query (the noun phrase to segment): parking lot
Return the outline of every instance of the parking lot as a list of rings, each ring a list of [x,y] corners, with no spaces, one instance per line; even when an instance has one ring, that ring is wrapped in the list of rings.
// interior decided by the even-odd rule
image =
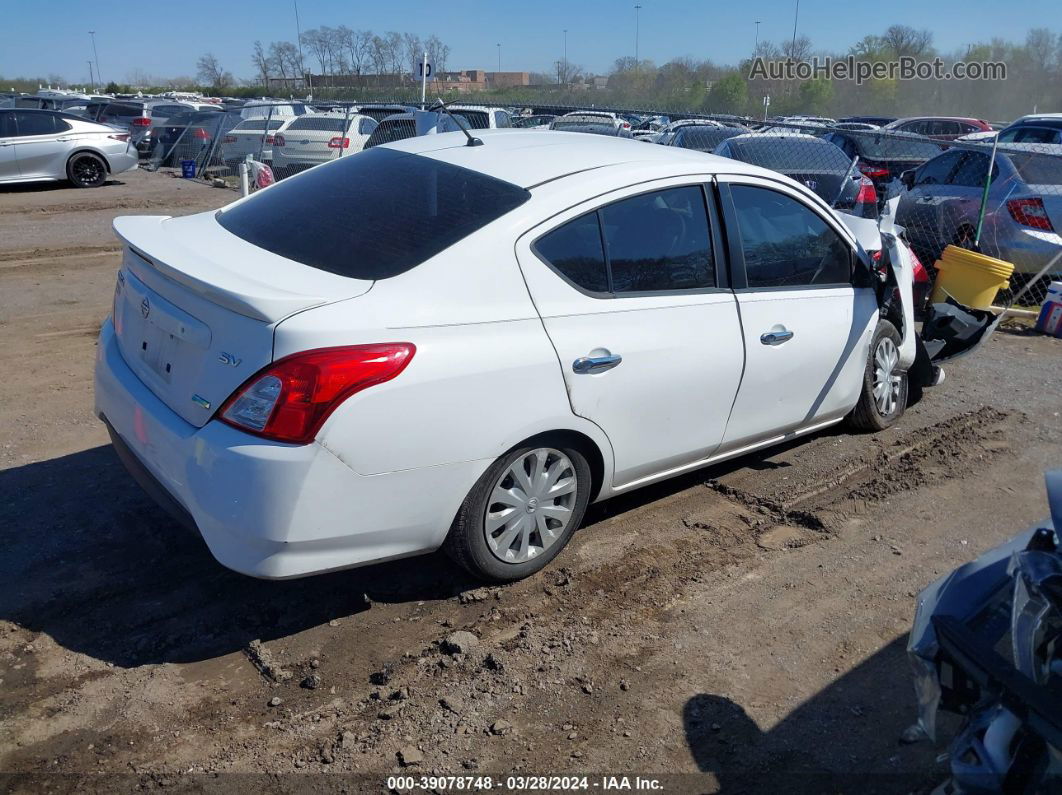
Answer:
[[[127,789],[202,773],[319,771],[367,774],[377,787],[393,771],[544,772],[710,773],[689,788],[771,785],[772,791],[815,791],[817,782],[883,792],[927,790],[945,774],[937,746],[898,742],[916,712],[904,647],[918,589],[1047,514],[1041,473],[1056,465],[1062,434],[1062,370],[1057,366],[1059,341],[1007,325],[974,355],[947,367],[947,379],[892,428],[877,435],[850,436],[839,428],[595,505],[569,548],[547,571],[511,586],[486,588],[466,578],[441,554],[290,582],[255,581],[221,568],[198,539],[182,531],[130,481],[93,414],[91,381],[97,331],[110,306],[119,251],[108,225],[117,214],[186,214],[218,207],[234,198],[231,192],[136,169],[96,191],[30,185],[0,190],[0,426],[0,503],[5,515],[0,573],[0,768],[18,773],[63,772],[57,786]]]

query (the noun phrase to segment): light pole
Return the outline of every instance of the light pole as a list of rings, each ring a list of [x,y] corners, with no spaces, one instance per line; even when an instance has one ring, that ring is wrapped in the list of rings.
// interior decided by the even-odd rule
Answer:
[[[795,54],[795,45],[797,33],[797,27],[799,12],[799,0],[796,0],[793,34],[790,55],[791,60]]]
[[[640,22],[640,11],[642,7],[641,5],[635,5],[634,8],[636,12],[636,28],[635,51],[635,62],[636,68],[640,62],[639,55],[639,44]]]
[[[759,32],[761,21],[755,21],[755,50],[758,50]]]
[[[93,50],[96,69],[96,78],[97,82],[102,82],[98,67],[98,54],[96,49],[95,36],[95,31],[89,31],[92,43]]]
[[[95,84],[93,76],[93,70],[92,61],[90,58],[87,62],[89,69],[90,78],[89,83],[90,89],[94,91],[95,89]]]
[[[498,72],[501,73],[501,43],[496,44],[498,56]]]
[[[307,89],[312,97],[312,80],[307,74],[303,58],[303,52],[301,44],[301,28],[298,9],[297,0],[293,0],[294,9],[297,32],[297,40],[300,63],[300,69],[302,70],[304,79],[307,81]]]

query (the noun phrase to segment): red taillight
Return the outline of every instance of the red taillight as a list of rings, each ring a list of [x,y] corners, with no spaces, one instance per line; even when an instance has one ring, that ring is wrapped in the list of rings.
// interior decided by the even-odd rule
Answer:
[[[274,145],[275,139],[276,136],[272,135],[267,135],[265,138],[265,143],[269,145]]]
[[[914,283],[924,284],[929,282],[930,278],[926,269],[912,249],[908,248],[908,252],[912,262],[913,276]]]
[[[861,178],[859,191],[857,195],[856,202],[865,204],[876,205],[878,200],[878,196],[873,183],[870,179],[865,176]]]
[[[267,138],[267,143],[271,143],[274,147],[283,147],[287,144],[284,136],[280,134],[275,135]]]
[[[222,138],[222,143],[232,144],[237,142],[236,136],[232,135],[227,135]]]
[[[860,162],[858,166],[859,171],[864,175],[870,178],[888,178],[890,174],[887,168],[876,166]]]
[[[193,137],[200,140],[209,140],[210,136],[206,130],[202,128],[196,128],[193,132]]]
[[[1024,198],[1022,199],[1014,199],[1007,201],[1007,207],[1013,219],[1019,224],[1044,231],[1054,231],[1049,217],[1041,198]]]
[[[152,123],[150,118],[144,117],[137,117],[132,120],[131,125],[137,127],[150,127]]]
[[[130,134],[126,133],[116,133],[108,135],[108,138],[120,141],[127,142],[130,138]]]
[[[399,375],[412,359],[416,349],[412,343],[388,343],[325,348],[302,352],[280,359],[251,378],[224,403],[217,414],[221,420],[243,431],[272,440],[300,444],[310,443],[334,409],[350,396],[366,388],[388,381]]]
[[[329,140],[328,147],[331,148],[349,148],[350,144],[350,139],[345,137],[334,137]]]

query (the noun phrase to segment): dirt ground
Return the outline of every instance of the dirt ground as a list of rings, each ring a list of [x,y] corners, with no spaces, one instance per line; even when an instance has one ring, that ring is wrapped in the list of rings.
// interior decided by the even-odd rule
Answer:
[[[508,774],[590,775],[589,789],[604,789],[606,775],[657,777],[670,792],[923,792],[945,777],[941,744],[899,744],[899,734],[914,719],[914,699],[904,649],[916,592],[928,582],[1047,515],[1041,472],[1057,465],[1062,433],[1062,341],[1016,332],[1000,333],[977,354],[948,368],[948,378],[887,433],[853,436],[838,430],[712,468],[596,506],[566,552],[544,573],[511,587],[480,588],[436,555],[293,582],[259,582],[222,569],[199,540],[174,525],[124,473],[91,409],[95,334],[109,307],[118,259],[109,220],[130,213],[182,214],[221,206],[235,194],[154,174],[134,172],[99,190],[30,187],[0,189],[0,772],[0,790],[178,788],[197,790],[385,789],[389,774],[494,776],[496,789]]]

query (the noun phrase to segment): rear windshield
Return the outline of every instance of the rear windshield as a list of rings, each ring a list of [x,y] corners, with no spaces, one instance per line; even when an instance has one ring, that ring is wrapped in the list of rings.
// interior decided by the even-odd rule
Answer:
[[[1031,185],[1045,185],[1058,186],[1062,185],[1062,158],[1055,155],[1031,153],[1025,154],[1014,154],[1008,153],[1011,162],[1025,183]]]
[[[252,131],[277,130],[284,124],[284,119],[269,119],[267,128],[267,119],[262,119],[254,119],[241,122],[232,129],[235,131]]]
[[[930,141],[916,137],[908,137],[894,133],[885,135],[869,133],[861,134],[850,132],[845,136],[853,141],[861,157],[879,161],[900,160],[921,162],[933,158],[942,151],[942,147]]]
[[[343,132],[348,121],[343,117],[330,117],[318,115],[305,115],[297,118],[288,125],[287,130],[301,130],[335,132]]]
[[[673,146],[711,152],[723,141],[746,133],[746,131],[734,128],[717,128],[697,126],[693,126],[679,129],[672,142]]]
[[[845,174],[853,162],[839,147],[826,141],[801,139],[781,136],[763,136],[744,140],[733,138],[727,142],[728,157],[765,168],[785,173],[799,171]]]
[[[222,227],[251,244],[314,268],[355,279],[372,280],[390,278],[409,270],[530,199],[528,191],[509,183],[431,158],[378,147],[308,171],[298,177],[281,182],[216,216]]]

